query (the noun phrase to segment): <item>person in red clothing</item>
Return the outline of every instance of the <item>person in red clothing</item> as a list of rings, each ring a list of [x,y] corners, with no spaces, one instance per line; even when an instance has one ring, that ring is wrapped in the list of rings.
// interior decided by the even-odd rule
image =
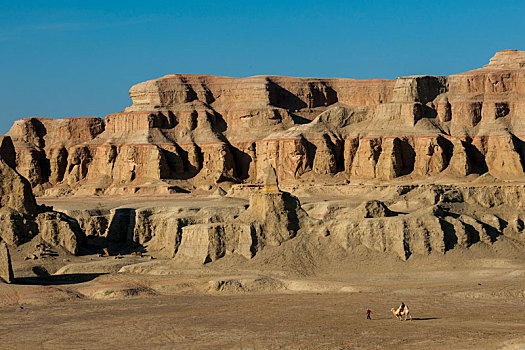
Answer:
[[[371,310],[369,309],[368,308],[366,312],[367,316],[367,319],[371,320]]]

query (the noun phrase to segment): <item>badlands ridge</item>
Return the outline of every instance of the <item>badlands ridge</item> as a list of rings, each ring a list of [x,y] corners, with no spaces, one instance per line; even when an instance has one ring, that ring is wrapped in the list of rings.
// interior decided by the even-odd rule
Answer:
[[[30,249],[55,249],[71,254],[146,252],[181,264],[209,264],[227,257],[235,264],[261,269],[280,267],[302,275],[315,274],[318,266],[333,266],[343,256],[381,254],[403,260],[453,250],[468,251],[497,256],[522,256],[525,240],[525,181],[525,51],[508,50],[499,52],[482,68],[449,76],[411,76],[390,80],[360,80],[259,76],[244,78],[175,74],[137,84],[129,90],[133,105],[103,118],[27,118],[16,121],[0,144],[1,238],[12,248],[25,245],[32,248],[17,249],[19,262]],[[5,265],[4,280],[13,281],[12,271]],[[0,249],[5,264],[9,259],[5,244]],[[129,265],[126,271],[149,271]],[[70,272],[76,267],[61,267]]]

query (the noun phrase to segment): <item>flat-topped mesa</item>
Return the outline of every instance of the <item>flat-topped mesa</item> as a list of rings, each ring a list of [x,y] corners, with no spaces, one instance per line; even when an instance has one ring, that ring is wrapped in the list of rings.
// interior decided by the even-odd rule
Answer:
[[[240,181],[250,184],[261,183],[269,166],[274,167],[278,181],[392,180],[401,176],[411,180],[439,176],[462,178],[470,174],[490,173],[499,178],[522,178],[525,161],[525,74],[522,51],[501,51],[483,68],[449,76],[410,76],[389,80],[361,80],[260,76],[237,78],[206,75],[173,74],[135,85],[129,91],[134,104],[123,111],[100,118],[70,118],[62,120],[30,118],[17,121],[9,132],[15,145],[17,169],[39,193],[58,194],[78,191],[116,193],[139,190],[144,184],[170,187],[173,183],[190,188],[208,186],[223,181]]]
[[[237,109],[252,109],[272,107],[296,111],[305,108],[312,108],[328,106],[338,102],[350,106],[361,106],[374,105],[386,102],[391,98],[394,81],[381,79],[361,80],[334,78],[305,78],[270,76],[258,76],[242,78],[237,78],[205,75],[171,74],[163,77],[134,85],[129,92],[133,104],[124,111],[150,111],[172,109],[184,109],[184,104],[191,104],[195,106],[209,105],[218,110]]]
[[[513,50],[501,50],[503,51],[496,52],[495,56],[491,58],[489,64],[485,65],[484,68],[490,68],[513,69],[525,69],[525,51]]]
[[[308,122],[313,119],[321,112],[334,105],[341,104],[348,106],[369,106],[383,103],[391,99],[394,81],[377,79],[371,80],[304,78],[269,76],[260,76],[237,78],[203,75],[174,74],[135,85],[129,91],[134,104],[124,110],[127,112],[146,112],[169,111],[175,114],[180,123],[189,125],[196,124],[197,115],[208,114],[218,119],[224,126],[219,128],[229,140],[234,142],[249,141],[267,136],[271,132],[286,129],[298,123]]]

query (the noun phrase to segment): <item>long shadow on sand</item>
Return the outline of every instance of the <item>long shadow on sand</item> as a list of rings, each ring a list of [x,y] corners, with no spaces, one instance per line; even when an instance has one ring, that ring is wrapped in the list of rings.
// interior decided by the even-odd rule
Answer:
[[[99,276],[106,274],[107,273],[78,273],[74,274],[52,275],[46,276],[34,277],[30,277],[16,278],[15,281],[16,284],[27,285],[54,285],[75,284],[87,282],[92,280]]]
[[[412,320],[417,321],[434,320],[439,319],[441,318],[435,317],[413,317]]]

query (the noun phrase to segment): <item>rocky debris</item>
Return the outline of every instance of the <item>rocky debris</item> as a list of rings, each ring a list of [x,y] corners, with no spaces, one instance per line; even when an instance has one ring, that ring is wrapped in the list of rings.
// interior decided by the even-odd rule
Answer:
[[[276,256],[282,253],[282,264],[300,264],[306,273],[311,273],[314,259],[323,259],[341,247],[348,254],[364,249],[393,255],[405,260],[414,255],[445,254],[452,249],[468,249],[475,244],[490,247],[496,242],[507,242],[507,237],[519,241],[523,239],[523,222],[516,220],[525,215],[521,199],[525,194],[525,186],[509,185],[476,186],[462,185],[348,185],[312,187],[310,191],[317,191],[326,196],[332,194],[347,194],[328,201],[310,199],[304,208],[296,197],[279,189],[276,172],[269,168],[260,186],[252,186],[248,206],[242,201],[227,197],[197,206],[182,201],[180,206],[124,208],[98,210],[94,220],[105,214],[109,223],[108,228],[95,237],[107,243],[113,234],[112,242],[121,252],[124,247],[134,247],[133,251],[140,250],[159,257],[174,258],[174,263],[208,264],[229,257],[236,261],[240,256],[251,264],[265,262],[267,251]],[[364,198],[381,198],[382,200],[369,199],[359,203]]]
[[[376,200],[372,200],[363,203],[355,210],[360,217],[367,218],[375,218],[393,216],[396,214],[390,210],[382,201]]]
[[[460,190],[456,189],[452,189],[448,190],[445,190],[441,195],[439,200],[440,202],[449,203],[457,203],[462,202],[464,201],[462,192]]]
[[[37,215],[35,222],[38,227],[39,236],[47,243],[53,246],[62,248],[71,254],[76,255],[78,253],[80,246],[84,243],[85,237],[78,224],[75,220],[62,213],[56,212],[48,212]]]
[[[216,187],[218,188],[214,191],[213,195],[218,197],[222,197],[226,195],[227,193],[223,188],[219,187]]]
[[[245,277],[213,280],[209,281],[209,287],[208,292],[215,293],[245,293],[254,292],[286,290],[286,285],[280,280],[264,276],[258,276],[256,277]]]
[[[22,214],[15,209],[7,207],[0,208],[0,237],[7,243],[11,245],[18,245],[31,239],[35,234],[33,230],[34,227],[29,216]]]
[[[410,214],[392,217],[371,218],[363,220],[356,220],[328,221],[324,223],[334,238],[346,249],[352,249],[358,244],[362,244],[370,249],[381,252],[393,252],[405,261],[413,254],[426,255],[433,252],[443,254],[456,247],[464,248],[481,241],[489,244],[495,241],[498,233],[489,231],[489,225],[466,215],[459,216],[447,214],[438,206],[432,206]]]
[[[25,257],[25,260],[36,260],[42,258],[44,259],[50,257],[58,256],[59,254],[54,250],[50,248],[47,244],[43,243],[38,243],[40,244],[36,244],[36,250],[32,253]]]
[[[0,241],[0,282],[10,283],[14,282],[14,278],[13,269],[11,263],[11,259],[8,247],[5,241]]]
[[[181,242],[177,252],[177,258],[203,263],[212,262],[226,255],[236,253],[246,258],[252,258],[255,254],[266,246],[279,246],[284,242],[295,237],[300,228],[300,220],[307,219],[306,213],[302,210],[298,199],[290,194],[279,190],[275,169],[269,167],[264,171],[263,187],[258,191],[250,196],[250,203],[247,209],[240,213],[236,219],[208,224],[195,224],[182,227]]]
[[[37,208],[36,202],[30,186],[29,182],[17,172],[14,168],[10,166],[14,149],[13,145],[9,137],[3,137],[0,152],[0,208],[9,208],[15,210],[21,214],[31,214],[35,212]]]
[[[63,210],[62,212],[71,217],[75,218],[79,225],[81,229],[87,237],[98,237],[103,235],[107,230],[111,222],[112,214],[109,210],[93,209],[89,209],[87,210]]]
[[[100,249],[106,248],[105,244],[109,244],[116,249],[123,249],[122,251],[135,251],[143,246],[147,246],[148,250],[157,252],[160,256],[171,258],[176,254],[181,243],[183,228],[190,225],[208,224],[229,222],[240,215],[245,209],[243,205],[234,204],[227,206],[215,207],[210,203],[209,207],[199,208],[184,205],[180,207],[164,206],[160,205],[151,207],[144,207],[136,209],[128,208],[119,208],[103,210],[66,210],[68,214],[79,222],[81,229],[89,233],[89,241]]]

